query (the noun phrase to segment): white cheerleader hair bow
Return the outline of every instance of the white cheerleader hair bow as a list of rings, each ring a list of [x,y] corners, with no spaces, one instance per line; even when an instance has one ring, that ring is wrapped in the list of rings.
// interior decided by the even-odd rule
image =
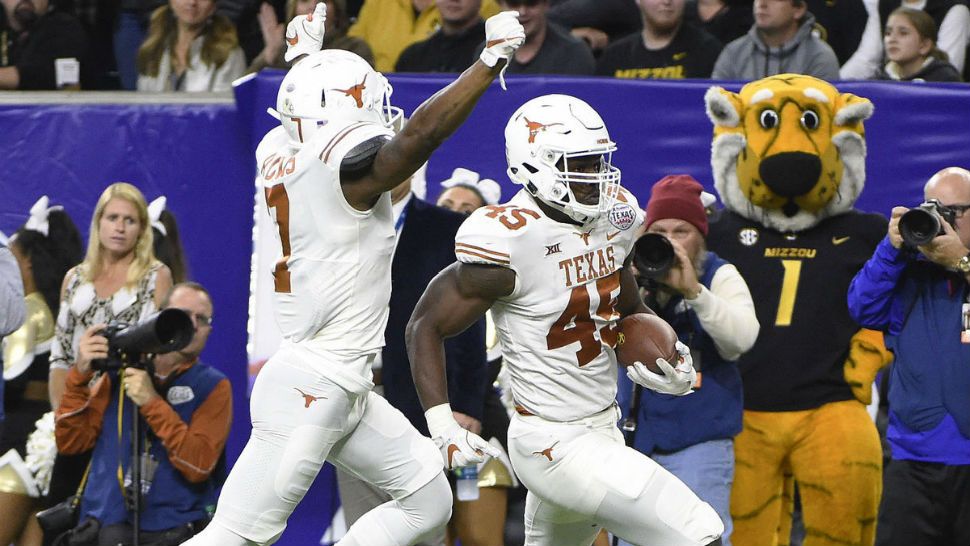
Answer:
[[[160,220],[161,213],[166,207],[167,200],[165,196],[160,196],[148,204],[148,213],[151,226],[159,231],[163,236],[167,236],[167,231],[164,225]]]
[[[49,223],[48,219],[50,211],[59,210],[63,210],[63,206],[57,206],[49,207],[49,198],[45,195],[38,199],[30,209],[30,216],[24,226],[24,229],[29,230],[36,231],[47,237],[49,232]]]

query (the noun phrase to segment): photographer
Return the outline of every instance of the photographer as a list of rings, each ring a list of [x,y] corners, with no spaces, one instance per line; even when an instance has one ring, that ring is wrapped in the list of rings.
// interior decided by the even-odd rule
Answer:
[[[633,447],[649,456],[684,482],[702,499],[715,508],[726,528],[720,540],[726,545],[730,544],[731,522],[729,504],[734,471],[733,438],[742,428],[742,386],[735,360],[753,345],[758,335],[759,327],[749,289],[735,267],[706,249],[707,217],[701,198],[702,186],[689,175],[670,175],[655,183],[646,210],[646,233],[663,235],[673,248],[673,260],[666,272],[654,270],[653,278],[644,278],[645,265],[635,257],[634,262],[640,270],[638,282],[646,288],[646,298],[653,309],[675,329],[680,340],[690,347],[697,376],[693,394],[681,397],[661,394],[644,388],[640,394],[636,432]],[[630,393],[632,385],[621,372],[619,396]]]
[[[139,364],[103,372],[88,388],[94,376],[92,361],[108,358],[109,340],[101,335],[104,324],[87,329],[80,341],[77,363],[68,373],[66,390],[57,412],[55,432],[59,451],[70,454],[94,449],[80,508],[80,522],[68,544],[116,545],[132,543],[132,488],[129,484],[131,461],[131,405],[123,402],[132,401],[144,421],[142,486],[139,543],[145,545],[177,545],[200,530],[208,519],[207,506],[215,502],[215,470],[228,434],[232,412],[230,384],[221,372],[197,361],[212,329],[212,304],[207,290],[197,283],[181,283],[174,286],[162,307],[183,309],[191,318],[195,330],[191,341],[183,349],[154,357],[154,378]],[[126,399],[119,398],[122,389]]]
[[[952,166],[936,173],[924,186],[925,209],[933,209],[943,233],[915,248],[904,240],[904,234],[912,241],[912,230],[900,229],[900,221],[907,208],[893,208],[887,236],[849,286],[848,305],[853,318],[864,327],[884,331],[886,347],[896,355],[890,372],[888,440],[891,448],[891,460],[885,469],[883,492],[876,532],[877,546],[905,545],[970,544],[970,526],[966,525],[970,509],[970,312],[968,301],[968,279],[970,275],[970,230],[970,171]]]

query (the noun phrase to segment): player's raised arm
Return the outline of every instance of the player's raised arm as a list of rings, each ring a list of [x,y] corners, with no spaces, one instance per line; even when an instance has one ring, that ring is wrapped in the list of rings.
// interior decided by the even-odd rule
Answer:
[[[492,448],[481,438],[461,428],[454,419],[448,401],[445,363],[444,340],[460,333],[481,317],[497,299],[512,293],[515,283],[515,272],[504,267],[457,262],[448,267],[432,280],[416,306],[406,329],[407,350],[418,395],[425,410],[430,434],[441,450],[446,465],[450,468],[461,466],[478,461],[483,451],[489,452]]]
[[[367,201],[383,192],[388,191],[415,172],[446,139],[465,121],[479,99],[506,64],[509,58],[524,40],[524,31],[517,19],[517,12],[505,11],[486,20],[486,47],[483,51],[480,59],[462,73],[455,81],[436,93],[417,108],[403,129],[381,148],[375,157],[369,174],[350,184],[344,184],[344,192],[351,201]]]

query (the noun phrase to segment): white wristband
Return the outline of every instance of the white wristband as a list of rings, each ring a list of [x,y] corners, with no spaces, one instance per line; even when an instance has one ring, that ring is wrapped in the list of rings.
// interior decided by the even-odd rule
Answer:
[[[440,437],[444,431],[453,424],[457,424],[457,421],[455,421],[453,413],[449,403],[445,403],[432,407],[426,411],[425,415],[428,426],[429,432],[432,438]]]

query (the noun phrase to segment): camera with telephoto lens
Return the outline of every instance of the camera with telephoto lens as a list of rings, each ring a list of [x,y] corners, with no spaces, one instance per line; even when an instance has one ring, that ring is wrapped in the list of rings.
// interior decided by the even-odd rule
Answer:
[[[135,324],[129,324],[121,322],[111,322],[99,333],[109,341],[108,358],[93,360],[91,364],[94,370],[107,371],[117,370],[126,367],[146,368],[146,355],[161,354],[179,350],[188,345],[194,334],[194,326],[188,314],[180,309],[169,308],[158,312]]]
[[[655,280],[664,279],[676,260],[673,246],[666,236],[656,233],[646,233],[636,241],[633,252],[633,263],[637,269],[640,278]]]
[[[899,220],[898,228],[904,242],[909,246],[914,248],[929,243],[936,237],[945,233],[941,220],[942,219],[955,228],[956,211],[943,205],[936,199],[930,199],[917,207],[906,212]]]

